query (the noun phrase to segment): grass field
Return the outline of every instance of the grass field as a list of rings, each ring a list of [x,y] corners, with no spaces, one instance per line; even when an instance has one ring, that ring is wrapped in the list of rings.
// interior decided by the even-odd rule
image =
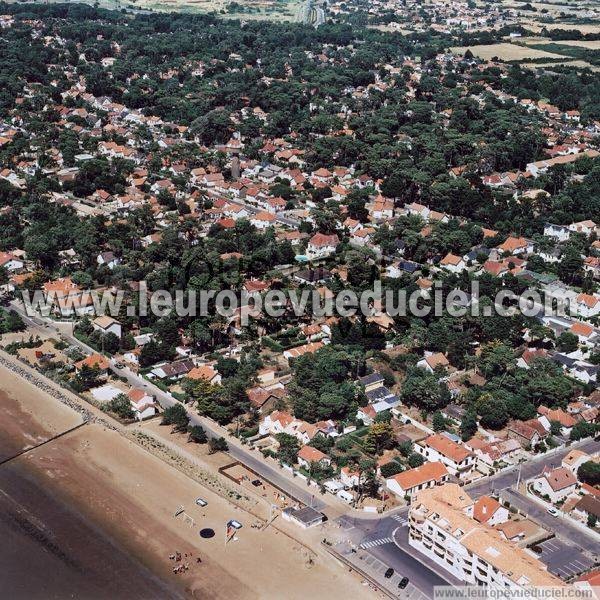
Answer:
[[[578,47],[593,50],[600,50],[600,40],[569,40],[565,41],[561,40],[555,43],[562,45]]]
[[[596,67],[585,61],[581,60],[566,60],[561,62],[543,63],[529,63],[525,62],[521,63],[522,66],[534,69],[539,68],[550,68],[558,66],[566,66],[571,67],[575,69],[579,69],[588,68],[595,72],[600,72],[600,67]]]
[[[247,20],[254,20],[261,19],[273,21],[299,21],[304,0],[234,0],[236,4],[241,6],[241,10],[229,12],[228,7],[233,0],[97,0],[97,4],[102,8],[117,10],[124,8],[138,9],[142,11],[165,12],[215,13],[224,18],[235,18]],[[68,1],[94,4],[93,0],[70,0]],[[44,0],[48,2],[63,2],[66,0]]]
[[[535,21],[523,21],[523,26],[537,33],[541,31],[544,27],[548,30],[562,29],[567,30],[579,30],[582,34],[593,33],[600,33],[600,24],[594,24],[562,23],[542,23]]]
[[[242,6],[241,10],[228,10],[231,0],[137,0],[134,5],[139,8],[158,12],[165,11],[182,11],[202,13],[209,13],[214,12],[224,17],[247,19],[265,19],[279,21],[297,21],[303,0],[286,0],[282,1],[272,0],[236,0],[235,4]]]
[[[508,61],[546,58],[549,59],[560,59],[565,57],[560,55],[531,48],[508,43],[500,43],[488,45],[479,45],[468,47],[458,47],[452,48],[453,51],[463,55],[469,47],[474,55],[485,60],[490,60],[494,57],[498,57],[499,59]]]

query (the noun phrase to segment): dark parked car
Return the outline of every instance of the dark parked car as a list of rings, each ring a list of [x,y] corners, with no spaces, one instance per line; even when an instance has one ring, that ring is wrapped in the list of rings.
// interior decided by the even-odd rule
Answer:
[[[398,588],[403,589],[405,589],[407,586],[409,582],[409,580],[407,577],[403,577],[398,584]]]
[[[384,577],[388,579],[392,577],[394,573],[394,569],[390,567],[385,572]]]

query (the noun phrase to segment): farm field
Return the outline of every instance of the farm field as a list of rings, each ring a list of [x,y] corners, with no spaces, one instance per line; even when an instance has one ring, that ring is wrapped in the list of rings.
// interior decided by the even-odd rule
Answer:
[[[554,43],[558,43],[561,45],[579,47],[592,50],[600,50],[600,40],[561,40]]]
[[[460,54],[464,54],[468,48],[476,56],[486,60],[491,60],[494,56],[506,61],[517,60],[538,59],[542,58],[553,59],[565,58],[561,55],[523,46],[519,46],[511,43],[498,43],[500,44],[483,45],[479,45],[467,47],[458,47],[452,48],[452,51]]]
[[[543,28],[550,30],[562,29],[569,30],[579,30],[582,34],[595,33],[600,33],[600,24],[590,24],[568,23],[560,22],[562,23],[542,23],[535,21],[528,21],[523,22],[523,26],[531,30],[535,33],[541,32]]]
[[[183,11],[191,13],[214,13],[224,18],[235,18],[247,20],[253,20],[260,19],[276,21],[301,21],[302,8],[305,0],[284,0],[280,1],[274,0],[98,0],[97,5],[102,8],[117,10],[125,8],[141,11],[166,12],[172,12]],[[88,0],[69,0],[73,2],[91,3]],[[63,0],[45,0],[51,3],[65,1]]]
[[[530,63],[524,62],[520,64],[524,67],[527,67],[532,69],[541,68],[549,68],[557,66],[568,66],[577,69],[589,68],[591,70],[595,72],[600,72],[600,67],[595,66],[591,65],[587,62],[582,60],[566,60],[561,62],[543,63]]]

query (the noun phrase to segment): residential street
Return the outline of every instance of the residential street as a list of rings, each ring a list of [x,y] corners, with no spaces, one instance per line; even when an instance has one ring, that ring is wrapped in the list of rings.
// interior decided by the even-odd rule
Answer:
[[[368,516],[348,508],[345,514],[336,520],[348,540],[410,580],[412,585],[428,597],[432,597],[434,585],[461,584],[444,571],[408,546],[407,506],[381,518]],[[595,555],[600,557],[600,543],[589,534],[574,526],[564,519],[554,518],[536,503],[516,492],[517,482],[526,480],[540,474],[545,466],[558,466],[566,454],[575,446],[591,454],[600,450],[600,442],[585,440],[549,454],[543,455],[466,487],[470,495],[476,498],[486,494],[499,493],[527,515],[575,546],[583,546]],[[335,498],[317,493],[291,478],[286,472],[271,465],[257,452],[243,446],[234,438],[228,436],[229,454],[296,499],[319,510],[335,507],[337,514],[345,509]],[[132,386],[142,387],[155,396],[162,407],[166,408],[178,402],[175,398],[127,368],[117,368],[113,359],[110,368]],[[55,323],[40,318],[30,319],[18,305],[12,302],[12,308],[18,312],[29,325],[48,332],[48,327],[60,332],[64,339],[88,353],[94,352],[66,330],[70,327],[56,327]],[[226,432],[216,423],[198,415],[188,407],[187,411],[192,423],[203,426],[209,437],[220,437]]]

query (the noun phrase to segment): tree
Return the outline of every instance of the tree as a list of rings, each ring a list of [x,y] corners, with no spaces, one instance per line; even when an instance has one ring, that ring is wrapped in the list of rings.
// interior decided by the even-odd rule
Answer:
[[[96,366],[90,367],[84,364],[73,380],[73,386],[76,391],[83,392],[88,390],[98,385],[100,373],[99,369]]]
[[[446,384],[440,381],[437,375],[420,368],[414,368],[409,371],[402,388],[402,398],[406,404],[412,405],[429,412],[446,406],[450,400],[450,395]]]
[[[199,425],[195,425],[190,427],[188,431],[188,441],[191,442],[202,444],[206,443],[208,441],[206,433],[203,427]]]
[[[389,447],[393,434],[393,428],[389,423],[383,422],[379,422],[373,424],[370,428],[365,438],[364,445],[365,451],[371,454],[379,455],[385,448]]]
[[[558,349],[562,352],[567,353],[573,352],[577,350],[579,344],[578,337],[574,334],[568,331],[565,331],[560,334],[556,340],[556,344]]]
[[[0,334],[5,333],[9,333],[23,331],[26,329],[26,325],[19,314],[13,311],[7,311],[1,308],[0,309]]]
[[[424,464],[425,460],[423,456],[420,453],[412,452],[408,458],[408,464],[411,468],[415,468],[420,466]]]
[[[220,436],[222,437],[216,438],[211,438],[208,442],[209,454],[213,454],[217,452],[227,452],[229,448],[228,449],[228,444],[224,437]]]
[[[555,420],[551,420],[553,421],[550,421],[550,434],[554,436],[558,436],[561,435],[562,430],[562,426],[560,422]]]
[[[577,472],[577,476],[579,480],[592,486],[600,485],[600,463],[592,461],[589,461],[582,463]]]
[[[290,465],[290,466],[296,464],[298,452],[300,449],[300,444],[297,438],[287,433],[280,433],[275,436],[279,444],[279,448],[277,453],[281,462]]]
[[[172,406],[165,409],[162,419],[161,424],[166,425],[173,425],[173,431],[178,432],[182,432],[187,431],[188,425],[190,420],[184,406],[180,403],[177,403]]]
[[[467,410],[463,416],[461,421],[460,428],[461,437],[463,441],[467,441],[471,439],[476,433],[478,428],[477,419],[476,413],[472,410]]]
[[[404,470],[401,464],[395,460],[393,460],[385,464],[380,467],[380,471],[383,478],[390,478]]]
[[[116,414],[120,417],[124,419],[130,419],[134,418],[135,414],[128,396],[124,393],[120,393],[106,404],[106,408]]]
[[[483,427],[495,430],[501,429],[505,426],[509,419],[509,415],[505,403],[489,394],[483,394],[477,402],[477,410],[480,417],[480,422]]]
[[[437,432],[445,430],[447,425],[447,421],[441,412],[437,411],[433,414],[432,423],[433,430]]]
[[[574,441],[587,437],[593,436],[596,431],[596,425],[593,423],[589,423],[585,421],[581,421],[576,423],[571,430],[569,438]]]
[[[589,513],[587,519],[587,526],[591,528],[595,528],[597,523],[597,517],[595,514]]]
[[[413,452],[414,445],[412,441],[411,440],[407,440],[405,441],[400,443],[398,448],[403,457],[409,457]]]

